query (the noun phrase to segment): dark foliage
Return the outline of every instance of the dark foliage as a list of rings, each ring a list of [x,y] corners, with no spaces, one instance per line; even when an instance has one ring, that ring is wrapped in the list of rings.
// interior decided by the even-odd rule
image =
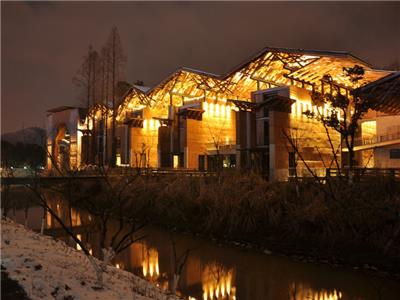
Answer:
[[[44,148],[36,144],[30,144],[18,143],[15,145],[3,140],[1,142],[1,163],[3,167],[11,167],[11,166],[19,168],[26,166],[35,169],[45,165],[46,161],[46,152]]]

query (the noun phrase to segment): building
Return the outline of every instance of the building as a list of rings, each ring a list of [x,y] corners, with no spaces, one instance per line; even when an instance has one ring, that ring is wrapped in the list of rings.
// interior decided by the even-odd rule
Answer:
[[[370,111],[360,125],[360,140],[373,139],[382,135],[400,133],[399,113],[400,109],[398,73],[375,69],[367,63],[348,53],[327,51],[312,51],[299,49],[265,48],[223,76],[186,68],[180,68],[154,87],[148,88],[133,86],[125,95],[116,112],[117,128],[117,165],[144,168],[178,168],[215,171],[224,168],[235,168],[260,172],[273,180],[285,180],[291,175],[306,176],[310,169],[319,175],[324,175],[326,168],[336,168],[333,158],[336,152],[339,166],[346,165],[346,148],[342,147],[340,135],[332,130],[327,130],[318,121],[307,118],[303,113],[308,110],[322,115],[328,114],[329,106],[314,103],[311,97],[313,92],[332,94],[338,92],[349,96],[355,91],[363,97],[375,97],[379,104],[374,111]],[[107,137],[111,124],[109,110],[100,106],[91,108],[83,123],[76,123],[81,145],[87,135],[87,146],[80,146],[81,156],[70,153],[70,168],[80,168],[89,164],[107,164],[110,151],[110,143]],[[392,167],[392,159],[397,159],[400,140],[391,139],[390,145],[373,143],[369,147],[357,150],[356,160],[361,167],[364,163],[370,167]],[[56,127],[59,111],[51,110],[49,114],[49,146],[54,156],[58,155],[59,140]],[[343,69],[360,65],[365,71],[364,77],[356,83],[346,76]],[[391,100],[382,99],[386,85],[391,84],[395,86]],[[90,155],[83,154],[89,148]],[[298,151],[293,150],[294,144]]]

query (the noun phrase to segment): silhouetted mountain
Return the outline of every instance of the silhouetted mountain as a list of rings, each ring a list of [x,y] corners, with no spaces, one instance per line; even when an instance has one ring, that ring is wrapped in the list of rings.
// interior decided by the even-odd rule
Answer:
[[[42,146],[45,146],[46,142],[46,132],[44,129],[37,127],[29,127],[31,128],[22,129],[14,132],[2,134],[0,139],[14,145],[16,145],[17,143],[34,144]]]

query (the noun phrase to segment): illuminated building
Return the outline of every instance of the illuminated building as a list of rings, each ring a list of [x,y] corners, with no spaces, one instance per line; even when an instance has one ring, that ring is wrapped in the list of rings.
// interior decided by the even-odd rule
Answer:
[[[347,151],[341,147],[339,134],[329,129],[332,144],[328,142],[325,128],[317,121],[308,119],[303,113],[308,110],[325,116],[330,110],[329,106],[312,103],[311,92],[333,93],[332,82],[338,87],[341,94],[350,96],[352,92],[391,76],[396,76],[394,72],[373,69],[370,65],[346,52],[314,51],[294,49],[266,48],[223,76],[186,68],[179,69],[152,88],[134,86],[127,92],[117,109],[117,165],[145,168],[177,168],[214,171],[224,168],[236,168],[258,171],[273,180],[286,180],[295,169],[298,176],[308,175],[304,162],[318,175],[323,175],[327,167],[332,167],[333,148],[338,149],[339,164],[346,165],[341,154]],[[381,90],[374,94],[380,104],[376,108],[375,119],[371,121],[369,114],[360,128],[364,128],[364,134],[373,134],[373,121],[379,123],[384,121],[375,120],[383,114],[392,116],[390,123],[396,133],[400,132],[398,113],[400,109],[399,101],[380,102]],[[345,74],[342,68],[360,66],[366,71],[363,78],[355,84]],[[97,117],[90,125],[86,118],[86,125],[91,135],[97,127],[97,132],[106,132]],[[377,150],[374,159],[368,161],[368,166],[386,166]],[[302,156],[301,161],[288,144],[288,138],[294,139]],[[390,158],[400,156],[398,143],[391,143]],[[368,151],[357,153],[357,161],[360,166],[365,162]],[[105,145],[105,157],[92,159],[93,163],[108,163],[105,159],[109,152]],[[78,168],[85,164],[82,154],[76,165]],[[328,74],[332,81],[325,80]]]

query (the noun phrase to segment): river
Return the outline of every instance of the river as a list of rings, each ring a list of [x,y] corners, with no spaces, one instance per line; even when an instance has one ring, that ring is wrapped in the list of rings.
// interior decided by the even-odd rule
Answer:
[[[180,257],[185,251],[189,251],[188,258],[181,273],[178,290],[184,298],[194,300],[227,299],[254,300],[334,300],[338,299],[349,300],[389,300],[400,299],[400,283],[396,281],[365,274],[360,272],[331,267],[327,265],[298,262],[280,255],[260,253],[252,250],[231,246],[220,245],[204,239],[184,234],[172,233],[159,228],[149,227],[139,234],[145,234],[145,238],[133,244],[114,259],[113,264],[118,267],[132,272],[164,288],[168,288],[171,283],[176,259],[173,254],[175,245],[176,256]],[[93,245],[97,244],[97,233],[90,227],[91,217],[87,213],[72,209],[72,224],[80,239]],[[24,210],[10,211],[9,217],[36,230],[40,230],[43,211],[41,207],[30,207],[27,212],[27,220]],[[65,235],[51,215],[47,215],[45,219],[46,228],[45,233],[66,240],[71,246],[79,247],[65,237]],[[51,205],[55,211],[65,219],[67,215],[67,209],[61,200],[53,199]],[[92,249],[94,255],[98,255],[98,249],[94,245]]]

